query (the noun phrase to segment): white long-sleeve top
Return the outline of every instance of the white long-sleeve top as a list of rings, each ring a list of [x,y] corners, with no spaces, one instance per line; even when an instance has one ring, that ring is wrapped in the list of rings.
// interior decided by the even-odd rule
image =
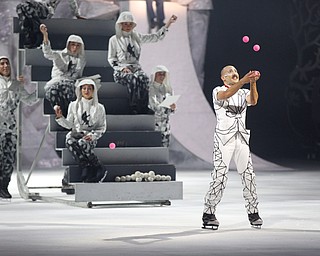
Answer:
[[[108,61],[111,66],[116,70],[121,70],[125,67],[132,66],[136,68],[140,68],[139,60],[141,52],[141,44],[146,43],[152,43],[157,42],[163,39],[167,32],[167,28],[163,27],[155,33],[147,34],[141,34],[135,31],[126,36],[120,36],[114,35],[109,39],[108,52]],[[133,53],[128,52],[128,46],[129,42],[132,47]]]
[[[106,116],[106,112],[104,106],[99,103],[94,105],[93,99],[87,100],[81,97],[81,100],[77,100],[70,103],[68,110],[67,118],[63,117],[56,119],[57,123],[67,129],[73,129],[67,136],[71,134],[72,131],[77,132],[82,132],[86,135],[92,136],[92,140],[98,140],[105,133],[107,126]]]
[[[46,85],[50,85],[64,79],[75,80],[82,77],[83,71],[86,64],[84,49],[84,45],[82,39],[78,36],[74,35],[70,35],[67,41],[65,50],[52,50],[51,45],[49,40],[48,43],[42,45],[42,50],[45,58],[49,59],[49,60],[53,61],[53,65],[51,73],[51,80]],[[67,47],[70,41],[78,42],[82,44],[82,48],[78,56],[73,56],[68,52]]]
[[[159,105],[166,99],[167,95],[172,95],[172,90],[170,86],[170,88],[165,86],[164,84],[160,84],[154,81],[149,83],[149,106],[155,113],[155,119],[156,121],[166,119],[168,119],[170,114],[175,112],[169,108],[164,107]]]
[[[149,108],[155,111],[155,122],[160,121],[168,119],[170,114],[175,112],[172,109],[160,106],[161,103],[165,100],[168,95],[173,95],[173,91],[170,82],[169,74],[169,70],[164,66],[163,65],[159,65],[154,68],[153,68],[152,72],[150,76],[149,89]],[[165,76],[163,81],[161,84],[155,81],[157,72],[165,72]]]
[[[20,100],[26,104],[31,105],[37,102],[36,93],[34,92],[30,94],[25,90],[22,83],[16,80],[14,80],[9,77],[5,77],[0,75],[0,134],[2,134],[10,132],[16,135],[16,111],[18,104]]]
[[[214,107],[217,119],[217,122],[215,130],[217,137],[221,140],[224,145],[228,143],[236,134],[240,134],[243,137],[247,144],[249,145],[250,131],[246,129],[246,114],[247,108],[249,105],[246,100],[247,95],[251,92],[247,89],[240,89],[231,97],[227,99],[223,100],[218,100],[217,95],[219,91],[226,91],[228,87],[224,86],[219,86],[214,88],[212,94]]]

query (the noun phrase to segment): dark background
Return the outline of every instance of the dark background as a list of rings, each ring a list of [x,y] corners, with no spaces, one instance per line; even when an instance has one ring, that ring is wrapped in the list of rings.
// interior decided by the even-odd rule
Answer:
[[[257,106],[248,108],[247,119],[247,126],[251,131],[251,149],[253,153],[265,159],[280,163],[295,160],[305,160],[319,163],[318,134],[316,130],[317,120],[312,119],[314,114],[309,108],[315,106],[314,101],[312,105],[300,99],[295,107],[292,104],[291,95],[293,79],[290,77],[297,64],[297,45],[292,35],[296,33],[291,28],[295,26],[292,22],[293,18],[297,13],[297,8],[301,8],[299,1],[283,0],[261,0],[257,1],[247,0],[213,0],[214,9],[211,13],[205,67],[205,74],[204,91],[208,101],[212,105],[212,98],[211,93],[214,86],[221,85],[220,74],[221,68],[230,64],[236,67],[241,77],[251,69],[259,70],[262,78],[258,81],[259,101]],[[304,4],[311,5],[317,12],[313,13],[315,17],[312,26],[319,30],[320,1],[310,1],[306,0]],[[248,44],[243,43],[241,38],[246,34],[251,38]],[[254,44],[258,44],[262,47],[258,53],[252,50]],[[300,86],[303,92],[304,81],[295,81],[294,84]],[[310,59],[314,58],[317,49],[312,49],[310,53]],[[313,77],[319,76],[319,72],[314,72]],[[294,122],[290,116],[298,117]],[[306,12],[302,15],[308,16],[310,12]],[[316,128],[307,130],[311,126]],[[247,84],[244,88],[249,88]],[[294,97],[298,97],[295,93]]]

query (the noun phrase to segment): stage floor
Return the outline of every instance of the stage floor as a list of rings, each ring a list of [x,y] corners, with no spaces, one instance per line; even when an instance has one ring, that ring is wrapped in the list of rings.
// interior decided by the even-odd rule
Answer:
[[[77,207],[59,203],[52,203],[41,201],[27,201],[19,197],[15,174],[9,188],[14,197],[9,201],[0,200],[0,256],[16,256],[89,255],[182,255],[186,256],[207,255],[319,255],[320,247],[320,191],[319,187],[320,172],[313,168],[301,167],[296,170],[256,171],[257,179],[260,213],[265,223],[260,230],[251,228],[246,215],[239,175],[234,171],[230,171],[227,188],[216,214],[220,222],[219,230],[215,231],[201,229],[201,218],[203,206],[203,199],[210,180],[210,170],[177,170],[177,180],[184,182],[184,200],[171,200],[172,206],[123,206],[111,207],[102,206],[91,208]],[[62,175],[62,170],[51,171],[45,170],[33,172],[28,186],[59,185]],[[52,189],[48,191],[37,190],[49,196],[63,196],[58,190]]]

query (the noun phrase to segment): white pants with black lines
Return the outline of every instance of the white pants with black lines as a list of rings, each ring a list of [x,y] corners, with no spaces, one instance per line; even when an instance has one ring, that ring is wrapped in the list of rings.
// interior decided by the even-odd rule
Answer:
[[[251,155],[249,146],[239,134],[234,137],[224,146],[216,135],[214,137],[214,141],[213,164],[214,168],[211,173],[213,181],[210,184],[209,189],[205,196],[204,213],[211,214],[215,214],[217,206],[221,200],[225,188],[228,180],[227,176],[231,159],[233,158],[238,172],[241,177],[243,188],[243,196],[246,202],[245,206],[248,214],[259,212],[257,207],[258,203],[256,188],[255,174],[253,169]]]

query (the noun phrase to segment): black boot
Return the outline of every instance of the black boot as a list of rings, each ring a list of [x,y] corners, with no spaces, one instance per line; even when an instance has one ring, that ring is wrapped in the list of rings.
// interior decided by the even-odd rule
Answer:
[[[102,182],[106,179],[107,173],[103,164],[101,164],[101,163],[96,156],[91,160],[92,171],[92,175],[89,181],[87,182]]]
[[[89,163],[85,161],[81,161],[79,165],[81,172],[81,181],[86,182],[88,182],[88,179],[92,178],[91,177],[90,171],[92,171],[89,169],[92,169]]]
[[[202,219],[203,223],[203,227],[204,229],[209,228],[214,229],[212,230],[217,230],[219,226],[219,222],[216,217],[215,214],[211,214],[203,213]]]
[[[141,114],[153,115],[154,113],[154,111],[148,107],[148,99],[149,99],[148,97],[144,97],[144,98],[139,100],[138,103],[138,113]]]
[[[257,228],[261,228],[262,224],[263,224],[263,220],[261,218],[258,213],[251,213],[253,214],[248,214],[248,217],[249,221],[252,226]]]
[[[108,172],[103,165],[99,163],[99,165],[95,167],[96,169],[96,179],[95,177],[96,182],[102,183],[103,182],[106,180],[107,174]]]
[[[130,106],[130,114],[135,115],[137,115],[139,113],[137,109],[137,106],[133,105],[134,106]]]
[[[62,181],[62,185],[61,192],[65,193],[69,195],[70,194],[74,194],[75,192],[74,186],[68,183],[70,182],[68,182],[69,180],[68,176],[69,168],[68,166],[65,170],[64,175]]]
[[[10,180],[9,178],[3,178],[0,183],[1,183],[0,186],[0,197],[3,198],[8,199],[12,198],[12,195],[9,193],[8,188],[8,187]]]

